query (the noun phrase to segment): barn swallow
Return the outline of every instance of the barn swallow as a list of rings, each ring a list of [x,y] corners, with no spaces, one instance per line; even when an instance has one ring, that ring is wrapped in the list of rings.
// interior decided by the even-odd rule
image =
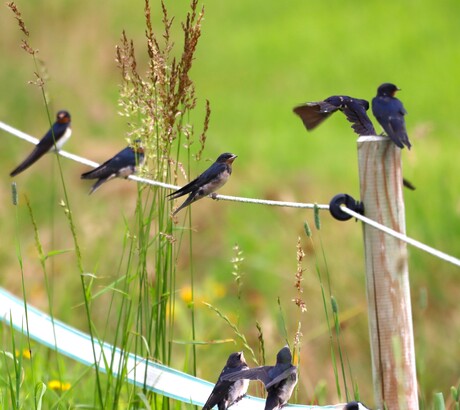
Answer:
[[[291,396],[297,381],[297,367],[292,364],[292,355],[287,345],[278,352],[275,366],[262,366],[246,370],[239,371],[231,374],[223,376],[224,380],[236,381],[242,379],[261,380],[264,384],[268,394],[266,399],[265,410],[272,410],[279,409],[285,405]]]
[[[370,409],[363,405],[363,403],[355,401],[353,401],[348,403],[344,406],[343,410],[370,410]]]
[[[173,216],[177,214],[180,210],[194,202],[214,192],[225,184],[232,172],[232,163],[237,157],[236,155],[229,153],[222,153],[211,166],[195,179],[183,187],[168,195],[171,199],[175,199],[187,194],[189,194],[188,198],[173,212]]]
[[[237,371],[243,371],[249,369],[244,358],[243,352],[237,352],[230,355],[225,366],[222,371],[212,392],[205,404],[202,410],[210,410],[217,405],[219,410],[225,410],[233,404],[243,398],[247,391],[249,383],[249,380],[239,379],[241,380],[231,381],[223,380],[223,377]]]
[[[368,101],[347,96],[331,96],[323,101],[315,102],[311,102],[295,107],[293,110],[302,120],[307,130],[311,130],[315,128],[335,112],[339,110],[344,113],[348,121],[352,123],[351,128],[359,135],[375,135],[375,130],[373,125],[366,112],[369,108],[369,103]]]
[[[69,112],[62,110],[57,113],[56,121],[35,147],[28,157],[16,168],[10,173],[11,177],[15,176],[29,167],[39,159],[46,153],[54,150],[59,151],[65,143],[70,137],[72,132],[70,124],[71,124],[71,117]]]
[[[124,149],[98,167],[81,175],[81,179],[98,179],[96,183],[91,188],[89,194],[91,194],[95,191],[104,183],[116,177],[122,178],[126,178],[130,175],[134,174],[137,170],[137,167],[143,164],[144,160],[144,150],[140,144],[140,140],[136,140],[133,146],[129,146]]]
[[[375,129],[366,111],[369,109],[369,103],[367,100],[354,98],[347,96],[332,96],[323,101],[307,103],[296,107],[293,110],[302,120],[307,130],[312,130],[322,123],[326,119],[336,111],[341,110],[345,115],[348,121],[352,123],[352,127],[356,134],[361,135],[376,135]],[[405,187],[411,190],[416,190],[415,186],[407,179],[403,179],[403,183]]]
[[[407,134],[404,116],[407,112],[404,108],[402,103],[399,99],[395,98],[395,93],[400,90],[396,85],[389,83],[384,83],[378,87],[377,96],[372,101],[372,110],[374,115],[386,133],[390,138],[399,148],[404,148],[405,145],[410,149],[411,145]]]

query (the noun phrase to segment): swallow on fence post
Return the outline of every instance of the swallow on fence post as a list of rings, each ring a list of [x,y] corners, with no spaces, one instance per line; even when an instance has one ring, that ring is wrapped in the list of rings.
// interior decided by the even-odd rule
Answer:
[[[311,102],[297,106],[293,110],[302,120],[307,130],[313,130],[332,114],[339,110],[343,112],[356,134],[361,135],[375,135],[375,130],[371,121],[366,112],[369,108],[369,102],[363,99],[359,99],[347,96],[339,95],[329,97],[323,101],[315,102]]]
[[[374,115],[388,136],[399,148],[404,148],[405,145],[409,149],[412,147],[407,134],[404,116],[407,113],[401,101],[395,97],[396,92],[400,90],[396,85],[389,83],[384,83],[378,87],[377,96],[372,101],[372,110]]]

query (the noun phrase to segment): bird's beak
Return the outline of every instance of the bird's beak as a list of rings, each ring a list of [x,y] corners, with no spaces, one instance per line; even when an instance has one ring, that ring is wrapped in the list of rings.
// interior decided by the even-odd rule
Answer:
[[[238,157],[237,155],[233,155],[232,158],[231,156],[227,162],[231,164],[232,164],[234,160]]]
[[[402,91],[400,90],[402,89],[397,87],[395,91],[391,93],[391,95],[393,98],[398,91]]]

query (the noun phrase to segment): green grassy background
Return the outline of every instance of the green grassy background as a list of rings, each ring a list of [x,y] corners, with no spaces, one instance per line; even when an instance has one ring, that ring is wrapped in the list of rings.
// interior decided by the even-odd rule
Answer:
[[[393,82],[403,89],[399,95],[408,111],[407,126],[414,149],[403,152],[404,173],[417,187],[416,192],[405,192],[407,234],[458,257],[460,233],[459,134],[460,118],[457,114],[460,54],[460,5],[457,1],[323,2],[270,2],[255,0],[249,2],[207,1],[202,36],[192,74],[199,102],[191,121],[200,131],[206,99],[210,99],[212,114],[204,158],[212,160],[225,150],[238,154],[231,180],[221,192],[226,194],[295,201],[326,203],[337,193],[345,192],[358,197],[356,138],[340,113],[309,135],[291,109],[300,102],[320,100],[333,94],[346,94],[370,100],[381,82]],[[290,300],[294,297],[295,245],[299,235],[307,252],[304,297],[309,310],[302,318],[302,388],[311,399],[314,387],[327,382],[327,402],[337,401],[319,285],[315,272],[315,252],[303,233],[303,221],[313,222],[312,212],[205,200],[193,205],[193,260],[198,282],[195,292],[198,301],[208,301],[239,320],[240,326],[255,347],[255,319],[262,324],[270,358],[283,345],[276,301],[279,295],[288,318],[290,337],[295,331],[296,310]],[[115,48],[123,28],[135,42],[141,67],[145,60],[143,2],[48,1],[18,3],[31,34],[30,42],[44,62],[50,78],[46,86],[53,112],[65,108],[71,112],[74,134],[65,149],[101,162],[123,147],[127,124],[116,112],[120,75],[115,62]],[[446,391],[459,382],[460,322],[458,313],[459,269],[412,248],[409,255],[417,362],[422,395],[430,398],[433,391]],[[351,222],[340,223],[323,213],[321,233],[313,232],[317,256],[321,238],[331,276],[333,292],[345,318],[342,336],[363,401],[373,403],[367,327],[363,249],[360,225]],[[81,243],[85,269],[100,274],[101,287],[115,278],[123,242],[124,218],[133,218],[136,194],[135,184],[123,181],[112,182],[88,198],[88,184],[78,178],[85,167],[63,160],[63,168]],[[49,125],[39,88],[26,83],[34,78],[32,59],[19,48],[22,36],[10,11],[3,5],[0,14],[1,89],[0,120],[40,138]],[[20,192],[29,195],[46,249],[74,247],[64,216],[57,203],[62,196],[53,158],[47,157],[15,179]],[[1,285],[20,294],[20,277],[13,239],[17,234],[11,202],[9,173],[32,147],[2,131],[0,203],[1,235],[4,239],[0,249]],[[80,281],[72,252],[52,259],[54,299],[57,317],[83,329]],[[45,309],[47,301],[27,210],[22,201],[19,208],[19,237],[23,249],[29,301]],[[214,380],[227,355],[238,347],[227,345],[198,347],[198,375]],[[234,337],[232,331],[209,310],[197,303],[197,336],[199,340]],[[243,304],[237,303],[231,263],[235,242],[244,252]],[[174,35],[181,44],[180,23],[187,9],[187,2],[167,2],[170,14],[176,16]],[[186,340],[190,337],[186,303],[178,301],[178,338]],[[186,290],[189,258],[186,245],[179,261],[178,286]],[[192,177],[202,171],[209,162],[192,163]],[[155,23],[161,20],[157,3],[152,3]],[[106,316],[102,302],[98,319],[104,324]],[[176,349],[178,358],[184,357],[181,344]]]

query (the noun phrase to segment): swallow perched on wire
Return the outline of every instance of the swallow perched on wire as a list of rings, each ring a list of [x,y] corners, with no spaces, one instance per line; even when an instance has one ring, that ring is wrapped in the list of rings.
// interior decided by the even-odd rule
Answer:
[[[375,130],[373,125],[366,112],[369,108],[369,102],[363,99],[359,99],[347,96],[331,96],[323,101],[315,102],[311,102],[295,107],[293,110],[302,120],[307,130],[312,130],[334,113],[339,110],[343,112],[350,123],[353,130],[359,135],[375,135]]]
[[[17,175],[29,167],[39,159],[46,153],[54,150],[59,151],[65,143],[70,137],[72,132],[71,127],[71,117],[68,111],[61,110],[57,114],[55,123],[52,126],[35,147],[26,159],[9,174],[12,177]]]
[[[177,214],[181,209],[200,199],[213,193],[226,183],[232,172],[232,163],[237,157],[236,155],[229,153],[222,153],[211,166],[195,179],[183,187],[168,195],[171,200],[189,194],[188,198],[173,212],[173,216]]]
[[[400,90],[396,85],[389,83],[384,83],[377,88],[377,95],[372,101],[372,110],[374,115],[388,136],[399,148],[404,148],[405,145],[409,149],[412,147],[407,134],[404,116],[407,113],[401,101],[395,97],[395,93]]]
[[[234,381],[223,380],[223,377],[238,371],[243,371],[249,369],[245,361],[243,352],[237,352],[231,354],[228,359],[226,364],[221,373],[211,394],[204,405],[203,410],[210,410],[217,405],[219,410],[225,410],[233,404],[243,398],[247,391],[249,383],[249,380],[242,379]]]
[[[108,160],[98,167],[81,175],[81,179],[97,179],[97,181],[91,188],[89,194],[91,194],[95,191],[104,183],[116,177],[122,178],[126,178],[136,172],[138,167],[143,164],[145,158],[144,155],[144,150],[140,144],[140,140],[136,140],[133,146],[129,146],[117,153],[115,156]]]
[[[261,380],[264,384],[268,394],[266,399],[265,410],[270,410],[281,409],[288,401],[291,396],[297,381],[297,367],[292,364],[292,355],[287,345],[278,352],[275,366],[262,366],[246,370],[239,371],[231,374],[223,376],[223,380],[235,381],[240,379]]]

